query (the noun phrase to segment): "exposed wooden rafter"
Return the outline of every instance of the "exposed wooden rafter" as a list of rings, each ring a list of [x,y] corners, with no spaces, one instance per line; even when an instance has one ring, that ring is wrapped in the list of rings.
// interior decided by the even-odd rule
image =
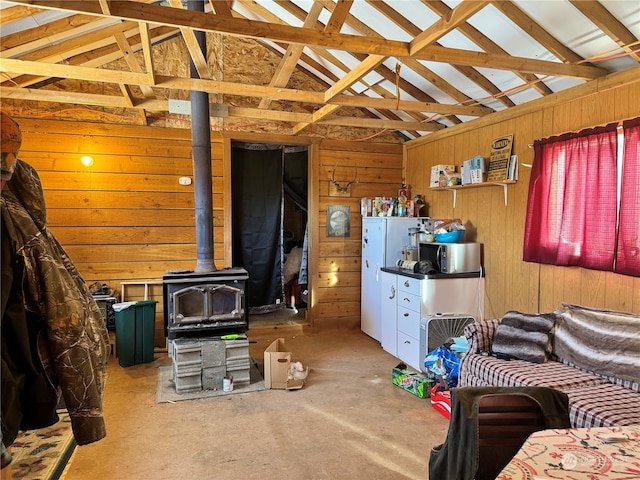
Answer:
[[[181,0],[94,0],[76,1],[54,0],[1,0],[3,30],[0,45],[0,98],[76,104],[116,109],[136,109],[140,122],[147,123],[147,113],[168,111],[167,98],[185,98],[190,90],[206,91],[222,102],[226,96],[235,100],[228,107],[230,117],[260,119],[289,124],[290,133],[303,132],[310,124],[397,130],[418,136],[519,104],[518,100],[505,89],[504,74],[511,73],[521,87],[535,93],[534,98],[555,93],[546,79],[571,79],[573,84],[599,78],[613,71],[582,57],[546,26],[536,22],[523,7],[524,2],[496,0],[464,0],[452,8],[440,0],[413,0],[411,6],[422,13],[409,17],[398,0],[356,2],[352,0],[315,0],[305,9],[292,1],[208,0],[205,13],[186,9]],[[278,63],[263,72],[269,76],[253,83],[215,80],[224,76],[212,71],[213,62],[204,56],[195,38],[196,29],[229,37],[252,38],[281,59]],[[609,39],[626,58],[623,68],[640,64],[639,41],[630,29],[628,19],[619,17],[602,1],[562,0],[562,5],[592,23],[580,35]],[[181,37],[199,78],[161,75],[154,64],[154,45],[177,36]],[[475,18],[490,14],[520,33],[523,42],[535,42],[545,53],[528,56],[515,55]],[[31,26],[18,31],[4,29],[51,10],[63,13],[49,21],[25,23]],[[322,90],[289,87],[296,70],[313,79]],[[76,85],[113,84],[116,88],[70,91],[68,82],[63,88],[50,88],[67,79]],[[371,17],[376,14],[405,35],[392,35]],[[451,41],[451,34],[463,36],[468,43]],[[605,50],[589,57],[609,59]],[[345,109],[358,109],[362,116],[356,118]],[[448,74],[443,64],[457,73],[458,79]],[[240,98],[248,99],[246,106],[237,106]],[[549,8],[538,3],[535,8]]]

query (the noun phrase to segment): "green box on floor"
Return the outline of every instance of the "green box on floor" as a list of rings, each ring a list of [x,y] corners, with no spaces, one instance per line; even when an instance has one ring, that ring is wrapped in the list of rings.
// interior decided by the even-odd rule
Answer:
[[[114,304],[116,335],[116,349],[119,363],[123,368],[137,364],[152,362],[154,357],[155,314],[157,301],[153,300],[142,301]]]
[[[403,362],[392,369],[392,378],[393,384],[407,391],[420,398],[428,398],[430,395],[430,388],[433,384],[435,382],[424,375],[416,372],[410,369]]]

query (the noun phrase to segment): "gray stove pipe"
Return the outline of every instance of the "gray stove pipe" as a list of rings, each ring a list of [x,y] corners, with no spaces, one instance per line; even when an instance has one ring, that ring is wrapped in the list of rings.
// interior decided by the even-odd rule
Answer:
[[[208,92],[191,91],[191,113],[192,149],[194,172],[194,192],[196,223],[196,237],[197,259],[195,272],[208,272],[216,270],[214,260],[213,237],[212,173],[211,166],[211,142]],[[200,31],[195,31],[195,36],[202,51],[206,58],[206,32]],[[188,0],[187,5],[189,10],[204,12],[204,0]],[[195,65],[190,60],[190,78],[199,78]]]

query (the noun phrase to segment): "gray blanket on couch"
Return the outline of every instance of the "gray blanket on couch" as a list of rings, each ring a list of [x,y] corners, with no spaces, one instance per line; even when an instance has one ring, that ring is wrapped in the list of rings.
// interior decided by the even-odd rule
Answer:
[[[563,304],[562,308],[555,312],[558,318],[554,335],[553,353],[562,361],[604,377],[613,377],[631,382],[638,382],[640,374],[640,318],[636,315],[596,309],[573,305]]]

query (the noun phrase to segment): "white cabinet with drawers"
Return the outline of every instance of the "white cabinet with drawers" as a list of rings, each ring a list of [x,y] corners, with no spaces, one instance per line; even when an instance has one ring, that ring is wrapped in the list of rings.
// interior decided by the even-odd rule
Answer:
[[[420,339],[421,297],[421,287],[422,281],[413,278],[397,276],[398,299],[397,302],[397,356],[406,363],[414,368],[420,369],[419,365],[420,355],[419,351]]]
[[[423,370],[425,352],[421,351],[420,338],[421,319],[439,313],[463,313],[478,319],[482,318],[484,306],[484,278],[479,276],[441,276],[420,278],[404,275],[388,268],[381,271],[382,297],[382,321],[381,342],[383,349],[418,371]]]

